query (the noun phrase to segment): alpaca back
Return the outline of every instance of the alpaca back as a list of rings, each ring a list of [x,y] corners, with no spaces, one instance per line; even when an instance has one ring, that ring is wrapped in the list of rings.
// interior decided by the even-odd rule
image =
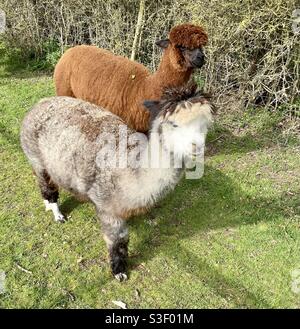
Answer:
[[[148,70],[142,65],[138,63],[121,56],[117,56],[106,50],[98,48],[94,46],[78,46],[68,50],[62,57],[55,68],[54,77],[57,96],[69,96],[82,99],[107,109],[113,113],[119,116],[131,127],[140,130],[134,123],[135,120],[140,121],[142,126],[148,126],[148,122],[149,118],[145,109],[143,108],[142,103],[145,98],[145,80],[150,74]]]
[[[117,134],[119,125],[124,125],[120,118],[92,104],[76,99],[68,97],[53,97],[41,101],[29,112],[24,120],[21,133],[21,142],[25,153],[28,157],[34,168],[40,162],[51,178],[56,184],[85,197],[94,182],[97,172],[96,163],[96,159],[100,146],[97,139],[100,134],[105,133]]]

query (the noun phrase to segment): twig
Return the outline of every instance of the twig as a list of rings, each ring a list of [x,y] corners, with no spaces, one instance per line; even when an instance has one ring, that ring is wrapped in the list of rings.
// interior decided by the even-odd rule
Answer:
[[[222,134],[221,135],[214,139],[215,140],[209,141],[209,144],[213,143],[217,141],[223,137],[224,137]]]
[[[140,4],[137,23],[136,28],[134,39],[132,47],[131,60],[134,61],[135,59],[135,55],[136,55],[138,39],[141,33],[142,23],[145,7],[145,0],[140,0]]]
[[[32,272],[24,268],[18,264],[16,263],[17,268],[26,273],[32,275]]]

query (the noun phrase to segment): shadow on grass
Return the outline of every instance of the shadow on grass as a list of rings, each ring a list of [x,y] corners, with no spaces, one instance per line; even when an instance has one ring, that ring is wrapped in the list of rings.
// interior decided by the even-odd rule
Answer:
[[[9,146],[10,147],[17,151],[18,151],[22,152],[19,136],[17,135],[13,132],[7,127],[0,123],[0,134],[7,142]]]
[[[80,201],[73,196],[68,196],[63,202],[60,206],[60,209],[63,214],[67,216],[70,215],[71,212],[83,203],[83,202]]]
[[[25,68],[19,70],[19,69],[15,71],[6,69],[4,73],[0,73],[0,81],[2,78],[1,85],[6,85],[10,83],[10,79],[26,80],[31,79],[36,79],[41,77],[50,76],[52,75],[52,72],[42,71],[31,71]]]
[[[136,268],[142,263],[146,263],[158,254],[164,254],[178,262],[180,268],[188,270],[190,264],[198,269],[197,278],[213,289],[221,296],[225,298],[229,296],[236,306],[243,307],[270,307],[267,302],[258,298],[237,281],[227,278],[219,271],[211,266],[207,262],[185,248],[180,246],[174,249],[174,239],[179,240],[188,238],[200,232],[206,232],[223,228],[231,228],[236,226],[249,225],[263,221],[274,221],[285,213],[286,207],[293,207],[293,201],[285,201],[285,209],[283,209],[281,199],[260,198],[252,199],[241,190],[232,180],[217,169],[207,166],[204,176],[198,181],[184,180],[177,190],[160,203],[161,208],[154,208],[146,217],[136,217],[132,222],[132,230],[137,232],[138,240],[133,249],[139,253],[130,259],[130,270]],[[138,232],[147,231],[142,238]],[[152,223],[154,218],[158,218],[156,225]]]
[[[258,129],[256,129],[255,133],[250,132],[246,132],[243,136],[239,136],[235,135],[224,125],[216,123],[212,132],[208,136],[206,144],[206,152],[207,156],[211,156],[217,154],[242,154],[261,149],[269,148],[275,144],[273,143],[280,139],[280,131],[275,131],[274,127],[270,126],[270,123],[266,122]]]
[[[53,69],[35,69],[40,61],[33,59],[26,59],[22,58],[21,54],[17,55],[12,53],[8,55],[5,49],[4,50],[0,49],[0,68],[3,68],[0,72],[0,78],[14,78],[21,79],[35,78],[40,76],[49,75],[53,75]]]
[[[215,294],[220,296],[226,300],[230,299],[230,301],[234,303],[235,307],[242,308],[257,308],[258,306],[262,308],[271,308],[270,304],[260,296],[258,297],[242,284],[239,282],[225,276],[217,269],[213,267],[207,262],[188,250],[188,249],[182,246],[180,252],[173,252],[173,259],[182,267],[192,275],[196,281],[201,281],[212,290]],[[194,266],[202,270],[197,275],[190,269],[185,258],[187,258],[192,261]],[[185,257],[181,257],[184,253]]]

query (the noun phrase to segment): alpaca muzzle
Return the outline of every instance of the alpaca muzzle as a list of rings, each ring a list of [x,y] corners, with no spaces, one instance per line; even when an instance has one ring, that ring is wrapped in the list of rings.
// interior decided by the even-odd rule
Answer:
[[[198,48],[194,49],[184,49],[182,52],[183,55],[189,67],[194,68],[201,68],[205,63],[205,56],[201,48]]]
[[[197,49],[195,54],[194,55],[191,59],[191,63],[194,68],[201,68],[205,63],[205,56],[201,50],[199,49]]]

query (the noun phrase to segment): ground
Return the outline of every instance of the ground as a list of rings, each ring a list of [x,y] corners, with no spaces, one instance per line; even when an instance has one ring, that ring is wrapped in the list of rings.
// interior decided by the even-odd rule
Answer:
[[[0,270],[6,274],[5,291],[0,294],[0,308],[117,308],[113,301],[121,301],[131,308],[300,308],[300,298],[292,272],[300,268],[300,204],[299,200],[300,172],[300,143],[292,133],[283,130],[282,114],[265,109],[218,113],[213,131],[209,134],[204,176],[199,180],[183,180],[174,191],[147,215],[134,218],[130,221],[131,239],[130,243],[129,280],[123,283],[117,282],[111,275],[107,261],[107,252],[92,205],[78,202],[66,192],[61,195],[62,210],[71,217],[65,224],[54,223],[51,213],[46,212],[30,168],[20,148],[19,131],[22,119],[31,106],[41,98],[55,93],[51,77],[27,72],[11,74],[2,69],[0,81]]]

